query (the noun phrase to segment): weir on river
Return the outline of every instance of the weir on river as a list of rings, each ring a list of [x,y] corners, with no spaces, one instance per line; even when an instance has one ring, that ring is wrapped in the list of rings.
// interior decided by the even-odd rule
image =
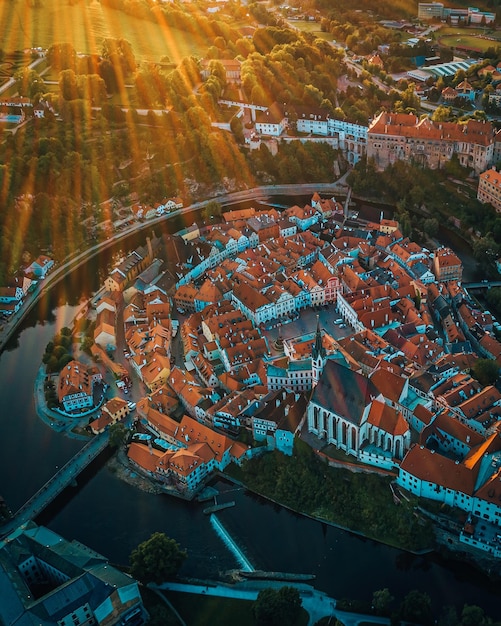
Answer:
[[[214,513],[210,517],[210,521],[216,532],[234,555],[242,570],[248,572],[256,571],[255,569],[242,551],[216,516]]]

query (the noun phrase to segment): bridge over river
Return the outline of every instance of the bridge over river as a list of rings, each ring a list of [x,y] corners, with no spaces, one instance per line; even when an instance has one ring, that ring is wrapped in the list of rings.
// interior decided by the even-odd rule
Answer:
[[[94,437],[36,492],[15,514],[11,519],[0,527],[0,537],[6,536],[21,525],[36,517],[69,485],[75,483],[78,476],[108,445],[109,435],[107,431]]]
[[[462,286],[466,289],[480,289],[482,288],[489,289],[493,287],[501,287],[501,280],[494,281],[488,280],[481,281],[465,283],[462,283]]]

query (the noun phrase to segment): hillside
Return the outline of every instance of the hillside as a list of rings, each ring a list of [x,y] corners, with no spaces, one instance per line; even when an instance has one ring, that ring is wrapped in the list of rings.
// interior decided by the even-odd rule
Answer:
[[[111,37],[122,37],[130,42],[138,60],[158,61],[163,57],[167,56],[176,63],[186,56],[193,54],[202,54],[207,47],[202,39],[198,40],[170,27],[166,28],[156,23],[128,15],[120,11],[106,7],[96,0],[82,1],[74,4],[66,3],[55,0],[44,0],[39,8],[17,0],[1,0],[0,5],[0,30],[3,34],[1,48],[7,52],[35,47],[47,48],[55,42],[70,42],[78,52],[89,53],[100,52],[103,39]]]

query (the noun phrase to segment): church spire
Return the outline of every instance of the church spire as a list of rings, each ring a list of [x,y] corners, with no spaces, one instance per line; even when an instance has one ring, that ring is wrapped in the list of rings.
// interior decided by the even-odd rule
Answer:
[[[319,317],[317,314],[317,326],[315,338],[315,341],[312,352],[312,357],[315,361],[321,358],[325,358],[326,352],[322,340],[322,335],[320,327]]]
[[[326,361],[326,351],[323,345],[322,338],[322,333],[320,327],[319,316],[317,316],[317,328],[315,338],[315,342],[312,351],[312,382],[314,387],[318,382]]]

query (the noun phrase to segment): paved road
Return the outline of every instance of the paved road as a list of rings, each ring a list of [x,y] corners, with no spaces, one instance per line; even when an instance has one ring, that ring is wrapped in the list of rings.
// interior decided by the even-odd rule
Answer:
[[[135,223],[115,234],[105,241],[94,245],[82,251],[78,251],[71,257],[58,266],[43,280],[38,283],[34,291],[27,295],[19,311],[11,316],[4,326],[0,336],[0,352],[4,349],[5,345],[13,334],[19,324],[44,294],[66,276],[66,274],[82,265],[89,259],[117,243],[135,232],[149,229],[153,226],[167,220],[203,208],[210,200],[215,200],[223,206],[238,202],[253,200],[267,200],[270,196],[279,195],[308,195],[316,192],[326,195],[346,192],[347,188],[341,180],[335,182],[297,185],[274,185],[258,187],[242,191],[219,195],[193,204],[165,215],[154,218],[144,222]]]
[[[293,586],[299,590],[303,608],[308,612],[309,616],[308,626],[314,626],[321,618],[332,616],[340,619],[345,626],[357,626],[362,622],[386,625],[390,624],[390,619],[367,615],[350,613],[336,609],[336,600],[308,585],[303,583],[297,583],[273,581],[246,581],[231,585],[210,582],[206,585],[168,582],[157,585],[150,584],[152,589],[165,590],[239,599],[250,601],[255,601],[260,590],[271,587],[279,588],[285,586]]]

